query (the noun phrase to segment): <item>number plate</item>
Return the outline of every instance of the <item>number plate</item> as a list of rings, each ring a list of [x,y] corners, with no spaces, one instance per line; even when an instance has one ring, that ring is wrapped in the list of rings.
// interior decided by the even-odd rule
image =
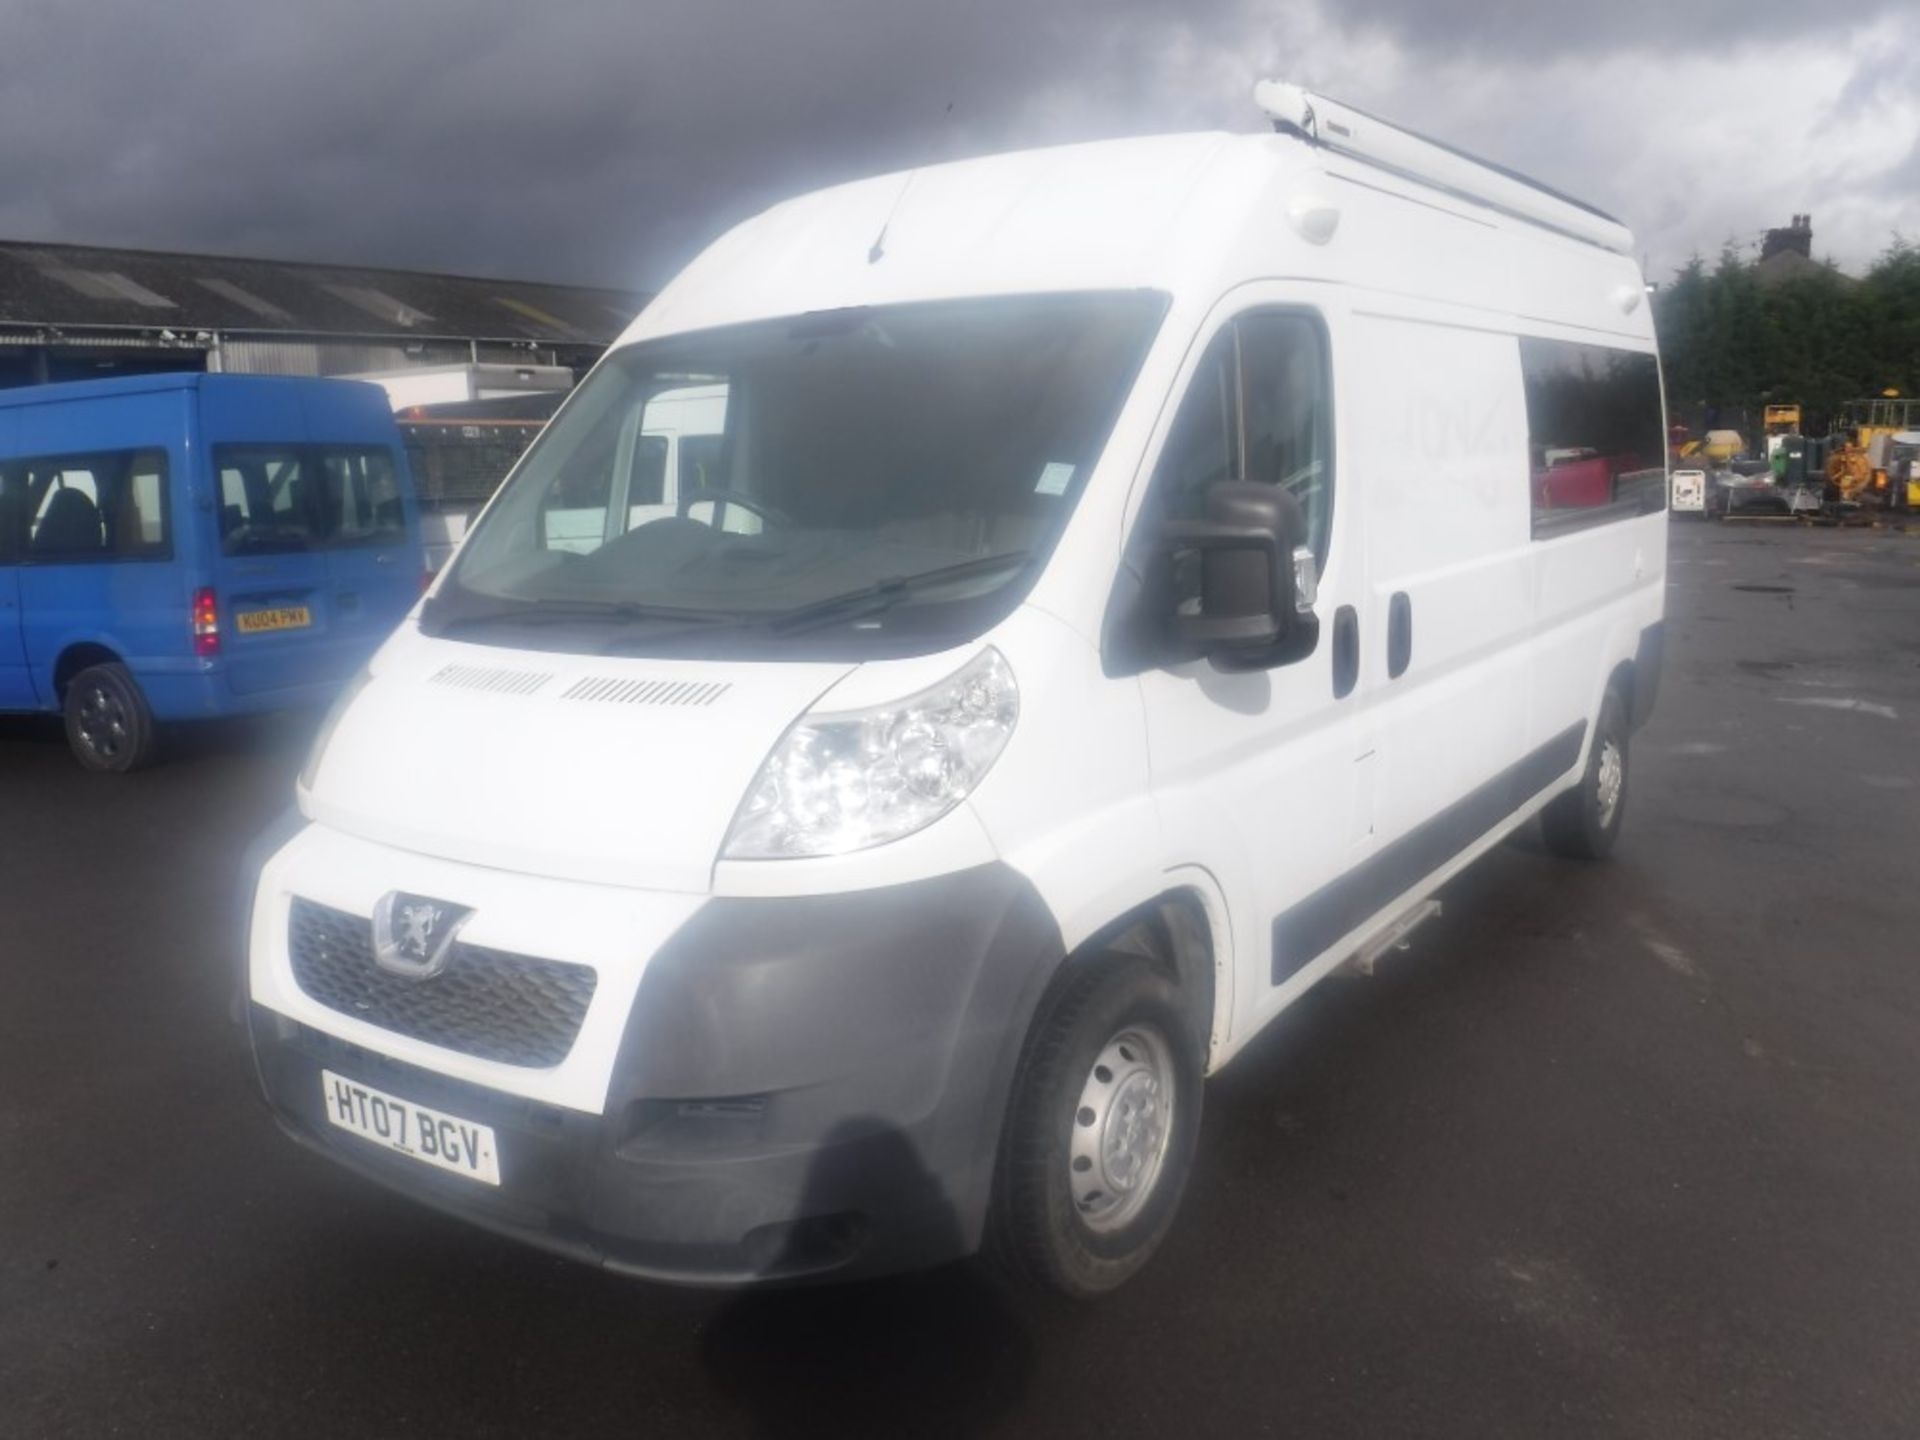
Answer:
[[[493,1129],[406,1101],[325,1070],[321,1074],[324,1105],[329,1123],[410,1158],[494,1186],[501,1184]]]
[[[252,633],[310,627],[312,622],[308,606],[287,607],[237,612],[235,616],[236,627],[240,633]]]

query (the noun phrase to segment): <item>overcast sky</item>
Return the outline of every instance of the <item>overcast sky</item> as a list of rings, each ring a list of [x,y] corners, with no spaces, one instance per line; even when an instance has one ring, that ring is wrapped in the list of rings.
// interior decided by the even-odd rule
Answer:
[[[1177,129],[1260,129],[1249,92],[1261,74],[1288,77],[1525,171],[1614,212],[1634,227],[1659,279],[1687,257],[1811,211],[1817,252],[1858,270],[1900,230],[1920,241],[1920,5],[1861,0],[1390,0],[1193,0],[1156,6],[1135,0],[344,0],[0,0],[0,237],[351,262],[653,288],[725,226],[788,193],[911,164],[1038,144]]]

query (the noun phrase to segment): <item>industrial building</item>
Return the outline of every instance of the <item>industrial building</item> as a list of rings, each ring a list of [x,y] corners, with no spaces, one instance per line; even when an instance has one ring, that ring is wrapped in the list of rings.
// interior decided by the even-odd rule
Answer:
[[[623,290],[331,265],[0,240],[0,387],[160,371],[196,370],[372,379],[386,385],[407,433],[417,479],[428,501],[463,508],[484,499],[534,429],[643,306],[647,296]]]
[[[330,265],[0,241],[0,386],[159,370],[193,370],[327,376],[474,364],[565,366],[577,372],[591,363],[637,313],[646,297],[629,291]]]

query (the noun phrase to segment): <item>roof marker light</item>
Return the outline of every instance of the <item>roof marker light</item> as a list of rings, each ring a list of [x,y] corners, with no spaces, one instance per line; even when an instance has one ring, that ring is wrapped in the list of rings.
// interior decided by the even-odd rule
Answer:
[[[1303,238],[1314,245],[1325,245],[1332,237],[1340,224],[1341,212],[1337,207],[1319,197],[1304,195],[1294,199],[1288,206],[1287,216],[1292,228]]]

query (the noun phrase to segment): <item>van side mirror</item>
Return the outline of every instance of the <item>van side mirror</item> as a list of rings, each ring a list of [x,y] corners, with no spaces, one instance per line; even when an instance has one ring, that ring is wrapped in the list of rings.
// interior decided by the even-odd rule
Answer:
[[[1166,522],[1160,537],[1175,574],[1189,554],[1198,560],[1200,597],[1180,604],[1166,619],[1173,640],[1229,669],[1268,668],[1302,659],[1316,648],[1320,623],[1312,610],[1317,598],[1317,568],[1307,540],[1305,517],[1295,497],[1275,486],[1245,481],[1220,481],[1207,488],[1204,519]]]

